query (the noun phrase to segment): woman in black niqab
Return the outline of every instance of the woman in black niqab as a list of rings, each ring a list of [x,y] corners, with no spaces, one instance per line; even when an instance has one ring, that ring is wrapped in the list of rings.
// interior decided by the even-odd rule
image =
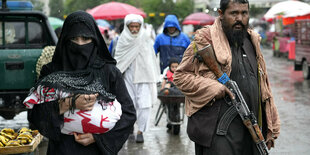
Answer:
[[[49,139],[48,150],[47,154],[95,154],[103,154],[108,155],[116,154],[120,150],[132,131],[134,123],[136,119],[135,110],[133,104],[119,70],[115,66],[116,62],[110,55],[103,38],[99,30],[93,17],[84,11],[77,11],[68,16],[64,23],[62,31],[51,63],[43,66],[40,75],[41,75],[35,87],[43,84],[50,87],[66,91],[75,94],[86,94],[99,93],[98,97],[106,101],[117,99],[121,105],[122,113],[120,120],[116,124],[113,129],[103,134],[92,134],[95,142],[86,146],[82,145],[75,141],[74,135],[65,135],[60,132],[64,119],[63,115],[59,115],[59,101],[53,101],[47,104],[38,104],[28,111],[28,119],[33,128],[39,129],[40,133]],[[76,37],[91,38],[92,42],[82,45],[78,45],[70,41]]]
[[[68,16],[64,23],[61,35],[60,36],[51,65],[52,65],[54,69],[58,71],[60,70],[71,71],[81,69],[86,69],[88,65],[92,65],[95,61],[96,56],[101,59],[106,63],[116,64],[116,62],[110,55],[103,38],[97,26],[95,21],[92,16],[82,11],[78,11],[73,13]],[[83,47],[83,50],[88,50],[81,53],[78,52],[79,49],[70,41],[73,38],[78,36],[91,38],[93,40],[92,45],[88,45],[87,47]]]

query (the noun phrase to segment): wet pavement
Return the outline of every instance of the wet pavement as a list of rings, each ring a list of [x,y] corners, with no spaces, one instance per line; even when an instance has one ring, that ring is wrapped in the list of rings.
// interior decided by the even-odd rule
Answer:
[[[310,80],[303,80],[302,73],[301,71],[294,71],[294,62],[283,58],[278,58],[272,57],[272,51],[269,49],[264,49],[263,51],[267,66],[270,82],[276,105],[277,105],[281,121],[281,133],[275,144],[275,148],[270,151],[270,154],[275,155],[305,155],[310,154],[310,94]],[[158,101],[157,103],[153,105],[149,130],[144,135],[144,143],[137,144],[134,140],[128,140],[118,155],[190,155],[194,154],[194,143],[189,140],[186,133],[186,116],[183,124],[181,126],[181,130],[179,135],[174,135],[167,131],[165,114],[157,126],[154,125],[154,119],[159,103]],[[14,120],[5,120],[0,117],[0,128],[9,127],[17,129],[23,126],[27,126],[26,113],[24,112],[14,118]],[[43,142],[35,154],[44,154],[46,147],[46,143]]]
[[[302,71],[294,71],[294,61],[289,61],[284,58],[278,58],[272,57],[272,50],[265,50],[264,56],[267,60],[266,61],[270,81],[272,90],[279,113],[281,122],[281,133],[279,137],[276,141],[275,148],[271,152],[272,154],[279,155],[310,155],[310,129],[309,131],[310,123],[310,80],[304,80],[303,77]]]

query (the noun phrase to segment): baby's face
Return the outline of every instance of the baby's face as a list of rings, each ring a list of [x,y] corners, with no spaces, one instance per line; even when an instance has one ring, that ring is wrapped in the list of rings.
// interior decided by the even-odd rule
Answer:
[[[173,74],[177,68],[179,64],[177,63],[172,63],[170,67],[170,70]]]

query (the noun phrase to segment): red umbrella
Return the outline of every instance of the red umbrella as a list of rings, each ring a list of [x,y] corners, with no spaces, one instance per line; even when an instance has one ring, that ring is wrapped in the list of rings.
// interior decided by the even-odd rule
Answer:
[[[215,17],[214,17],[202,12],[197,12],[199,13],[193,13],[186,17],[182,23],[184,25],[190,25],[188,24],[197,25],[210,25],[214,23],[215,19]]]
[[[135,7],[125,3],[115,2],[108,2],[110,3],[105,3],[95,7],[93,9],[86,11],[90,14],[96,19],[114,20],[119,19],[124,19],[127,14],[138,14],[144,17],[146,17],[146,13],[140,10]]]
[[[108,28],[108,27],[99,26],[98,24],[99,31],[100,29],[101,34],[104,34],[104,31],[109,29]]]

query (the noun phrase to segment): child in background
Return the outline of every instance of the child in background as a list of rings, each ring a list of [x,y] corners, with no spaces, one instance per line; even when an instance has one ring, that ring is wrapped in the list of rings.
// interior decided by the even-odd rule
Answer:
[[[165,95],[168,95],[169,93],[169,88],[173,87],[174,85],[173,80],[173,76],[174,72],[177,68],[179,64],[178,59],[176,58],[171,58],[169,61],[169,68],[162,82],[161,91],[163,91]]]
[[[174,85],[173,78],[174,73],[176,70],[179,64],[179,62],[177,58],[171,58],[169,61],[169,68],[166,73],[162,82],[162,84],[159,95],[172,96],[178,96],[183,95],[181,91]],[[168,117],[170,121],[175,122],[179,122],[180,120],[180,104],[175,102],[166,102],[167,104],[166,105],[168,109],[167,117]],[[173,125],[172,124],[168,122],[166,128],[167,126],[168,130],[169,132],[171,130]]]

